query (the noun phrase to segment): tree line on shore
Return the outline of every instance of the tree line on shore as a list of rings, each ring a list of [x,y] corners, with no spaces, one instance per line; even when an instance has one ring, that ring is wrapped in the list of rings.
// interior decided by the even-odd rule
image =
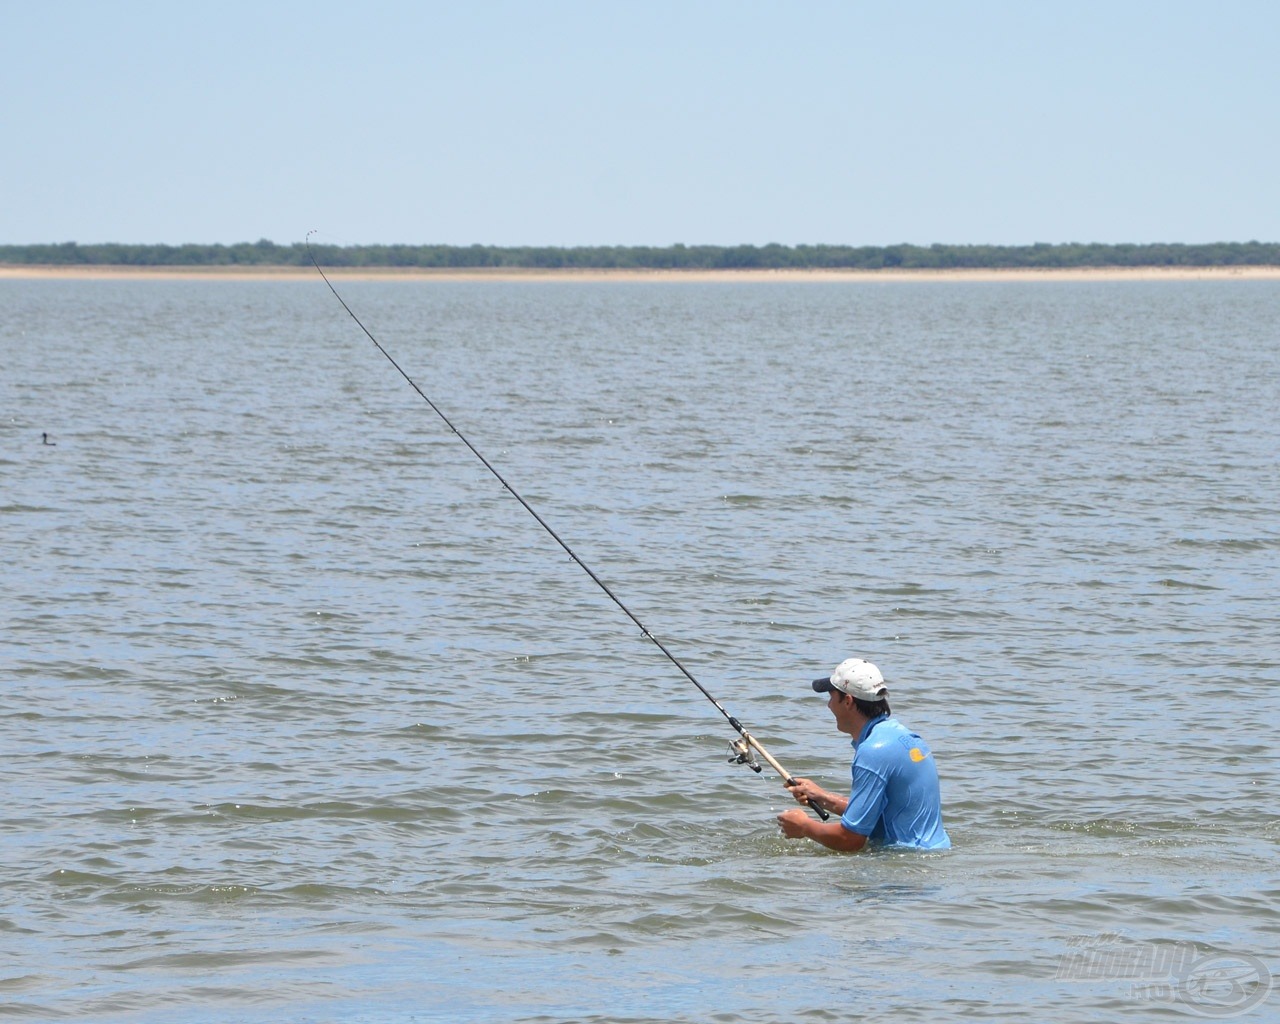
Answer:
[[[1025,268],[1242,266],[1280,266],[1280,243],[1251,242],[1122,244],[1080,243],[1039,243],[1024,246],[935,244],[931,245],[850,246],[822,244],[787,246],[774,243],[763,245],[582,246],[578,247],[410,244],[312,245],[317,260],[325,267],[461,269],[483,268],[572,269],[678,269],[701,270],[762,269],[1002,269]],[[311,265],[305,243],[282,245],[263,239],[235,244],[82,244],[74,242],[0,246],[0,264],[63,266],[218,267],[290,267]]]

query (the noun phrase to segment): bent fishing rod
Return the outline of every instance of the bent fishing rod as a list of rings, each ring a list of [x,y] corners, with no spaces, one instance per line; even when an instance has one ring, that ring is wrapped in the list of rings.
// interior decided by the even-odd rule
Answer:
[[[746,765],[758,774],[763,771],[754,754],[759,754],[781,778],[786,787],[796,786],[796,780],[656,636],[645,625],[619,598],[609,586],[579,556],[550,525],[453,423],[442,410],[407,373],[369,330],[338,292],[316,259],[309,240],[313,231],[306,236],[307,253],[314,267],[339,303],[368,339],[449,429],[470,451],[503,487],[534,519],[543,529],[638,628],[642,637],[652,642],[680,673],[699,690],[724,717],[740,737],[730,743],[729,763]],[[825,821],[830,815],[812,799],[806,803]]]

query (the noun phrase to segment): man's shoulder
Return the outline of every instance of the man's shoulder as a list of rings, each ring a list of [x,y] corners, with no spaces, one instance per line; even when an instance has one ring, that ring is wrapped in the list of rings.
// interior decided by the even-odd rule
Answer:
[[[917,763],[927,758],[932,753],[926,742],[917,734],[894,718],[887,718],[875,727],[859,749],[860,754],[865,747],[867,761],[885,762],[907,759]]]
[[[877,748],[884,748],[902,744],[904,738],[917,737],[914,733],[894,717],[889,717],[876,724],[862,745]]]

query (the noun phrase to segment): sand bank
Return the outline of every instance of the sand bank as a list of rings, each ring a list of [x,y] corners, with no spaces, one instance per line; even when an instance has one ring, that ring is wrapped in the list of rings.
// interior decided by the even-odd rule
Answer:
[[[1280,266],[1245,266],[1237,267],[1147,267],[1125,268],[900,270],[779,270],[509,269],[325,268],[331,278],[347,280],[499,281],[814,282],[956,281],[961,282],[1031,281],[1175,281],[1198,280],[1280,280]],[[0,279],[81,280],[306,280],[319,278],[314,270],[295,267],[142,267],[120,266],[34,266],[0,265]]]

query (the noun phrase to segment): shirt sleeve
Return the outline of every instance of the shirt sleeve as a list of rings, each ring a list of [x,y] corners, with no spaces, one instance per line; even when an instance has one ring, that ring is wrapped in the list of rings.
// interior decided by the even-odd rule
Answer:
[[[855,763],[852,770],[853,787],[849,803],[841,819],[842,826],[851,832],[870,838],[881,818],[886,805],[887,780],[871,769]]]

